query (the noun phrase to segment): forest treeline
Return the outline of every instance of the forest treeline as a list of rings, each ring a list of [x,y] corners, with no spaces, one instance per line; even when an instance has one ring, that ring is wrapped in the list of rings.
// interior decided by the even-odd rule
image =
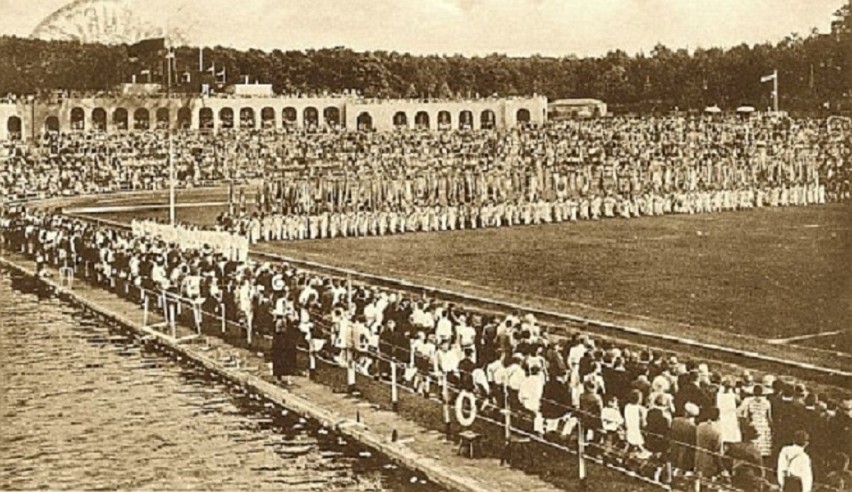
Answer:
[[[615,107],[643,109],[699,108],[716,104],[726,109],[747,103],[763,109],[771,104],[771,83],[760,84],[760,77],[778,69],[781,109],[812,110],[827,106],[832,109],[849,109],[852,92],[852,40],[850,33],[850,8],[848,3],[836,12],[831,33],[791,34],[779,42],[687,51],[658,45],[651,52],[631,55],[617,49],[599,57],[513,57],[497,54],[479,57],[460,56],[418,56],[385,51],[357,52],[343,47],[301,51],[238,50],[224,47],[204,48],[205,70],[215,65],[215,72],[229,83],[246,80],[271,83],[277,93],[338,93],[354,90],[367,97],[443,97],[504,96],[542,94],[551,100],[572,97],[600,98]],[[128,55],[128,47],[0,36],[0,94],[29,94],[58,89],[93,91],[107,90],[137,74],[137,80],[147,80],[146,70],[150,70],[154,81],[159,81],[165,66],[161,55],[154,53],[132,60]],[[215,83],[215,73],[198,72],[198,47],[176,48],[176,81],[190,79],[184,90],[198,90],[201,82]]]

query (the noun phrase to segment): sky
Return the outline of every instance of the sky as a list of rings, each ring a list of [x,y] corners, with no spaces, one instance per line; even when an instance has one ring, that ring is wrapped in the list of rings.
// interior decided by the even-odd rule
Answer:
[[[742,43],[777,42],[793,31],[805,35],[813,28],[828,33],[832,15],[846,0],[100,0],[128,2],[139,16],[155,22],[180,26],[190,44],[230,46],[241,49],[299,49],[344,46],[357,50],[381,50],[428,54],[447,54],[482,55],[496,52],[516,56],[539,54],[547,56],[598,56],[619,48],[630,54],[649,51],[659,42],[672,48],[727,47]],[[28,36],[41,20],[71,0],[0,0],[0,34]]]

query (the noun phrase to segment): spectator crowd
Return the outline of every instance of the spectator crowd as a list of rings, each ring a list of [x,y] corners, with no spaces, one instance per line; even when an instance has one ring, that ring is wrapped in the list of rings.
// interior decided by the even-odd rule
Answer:
[[[825,120],[764,117],[704,116],[700,117],[621,117],[553,123],[509,129],[433,131],[406,129],[382,133],[348,131],[339,128],[224,130],[214,133],[178,130],[170,138],[177,183],[184,187],[263,177],[254,210],[228,214],[227,223],[250,234],[252,219],[260,221],[273,237],[324,237],[472,227],[674,213],[694,213],[765,206],[800,205],[847,199],[850,195],[849,159],[851,150],[848,135],[829,128]],[[91,132],[47,133],[35,144],[6,141],[0,149],[0,188],[6,200],[35,193],[45,196],[167,187],[169,142],[162,130],[104,133]],[[274,221],[285,222],[296,217],[293,227],[275,226]]]
[[[473,402],[459,411],[459,422],[472,412],[497,417],[502,409],[511,411],[513,425],[557,444],[586,439],[589,451],[610,464],[632,468],[662,482],[700,478],[703,482],[747,490],[844,490],[851,486],[849,467],[852,414],[852,399],[829,399],[793,379],[744,372],[733,374],[715,369],[713,363],[596,339],[583,333],[549,332],[530,314],[491,315],[437,300],[365,285],[357,286],[287,265],[230,259],[207,245],[186,245],[42,212],[21,212],[0,218],[4,248],[33,256],[41,272],[46,265],[64,266],[121,295],[139,301],[160,302],[160,308],[179,298],[196,323],[205,324],[205,312],[238,322],[248,339],[271,334],[276,374],[286,376],[298,371],[293,357],[278,358],[278,351],[289,353],[323,339],[319,355],[377,378],[387,378],[392,364],[400,366],[404,384],[425,395],[441,393]]]

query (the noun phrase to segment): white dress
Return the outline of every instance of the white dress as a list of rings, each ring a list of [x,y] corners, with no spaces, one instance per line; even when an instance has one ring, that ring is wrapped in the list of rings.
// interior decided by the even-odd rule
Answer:
[[[734,443],[742,441],[737,413],[737,406],[736,395],[731,392],[718,392],[716,399],[716,404],[720,413],[719,428],[723,442],[728,443]]]
[[[647,409],[642,405],[630,403],[626,405],[624,410],[626,437],[628,444],[635,446],[644,446],[644,438],[642,434],[642,429],[646,420]]]

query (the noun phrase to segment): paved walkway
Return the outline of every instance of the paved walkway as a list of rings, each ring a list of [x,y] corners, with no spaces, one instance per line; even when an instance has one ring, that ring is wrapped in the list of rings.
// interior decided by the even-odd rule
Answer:
[[[419,471],[438,484],[453,490],[478,491],[535,491],[556,490],[553,486],[539,478],[500,464],[496,458],[486,457],[471,459],[457,455],[457,443],[446,441],[443,434],[428,429],[391,411],[382,409],[344,393],[336,393],[327,386],[303,377],[296,377],[293,385],[285,388],[273,382],[262,355],[232,346],[217,337],[193,337],[195,331],[178,325],[176,337],[172,337],[170,328],[163,327],[164,332],[143,326],[143,310],[133,303],[76,279],[71,288],[61,287],[56,269],[47,269],[52,276],[44,280],[59,293],[142,335],[149,342],[188,358],[210,370],[248,387],[274,402],[307,416],[386,454],[407,467]],[[0,261],[30,275],[34,274],[34,263],[18,255],[5,252]],[[238,357],[242,363],[240,368],[230,367],[222,360],[229,355]],[[164,321],[162,317],[152,313],[148,324]],[[395,431],[400,439],[391,443],[391,435]]]

